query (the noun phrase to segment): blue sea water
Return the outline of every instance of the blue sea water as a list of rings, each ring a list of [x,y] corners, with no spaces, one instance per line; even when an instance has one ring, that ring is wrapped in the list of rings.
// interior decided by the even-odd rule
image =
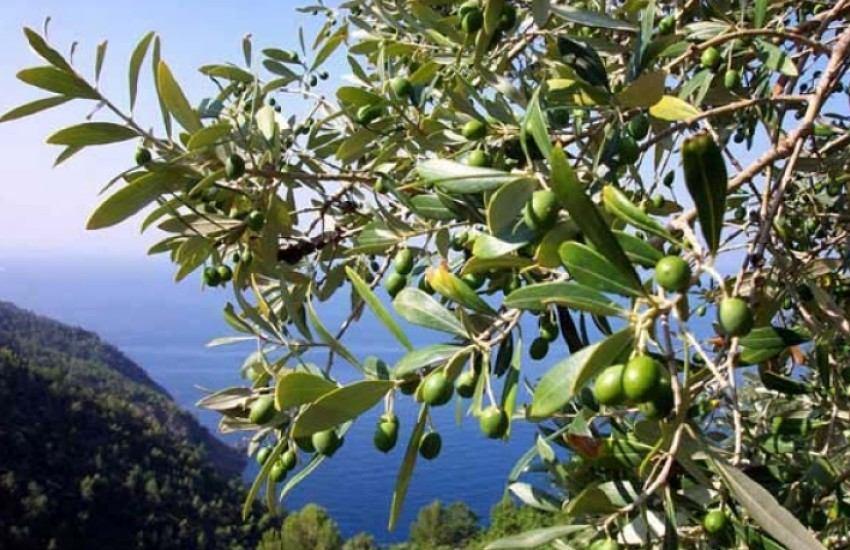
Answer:
[[[0,263],[0,297],[37,313],[96,332],[139,364],[183,406],[214,432],[218,415],[194,408],[194,404],[203,394],[202,388],[218,389],[243,383],[237,373],[250,347],[204,347],[209,340],[232,332],[222,319],[221,308],[230,295],[222,290],[202,290],[196,278],[174,284],[172,267],[162,260],[116,261],[105,262],[75,258],[1,258]],[[510,442],[485,440],[473,418],[466,418],[458,425],[453,404],[434,410],[433,421],[443,437],[443,451],[435,461],[418,461],[403,512],[394,533],[387,532],[386,523],[395,479],[406,439],[418,413],[408,398],[396,405],[401,424],[399,447],[385,456],[372,447],[372,434],[379,409],[363,416],[346,435],[346,444],[283,502],[286,509],[295,509],[313,501],[327,508],[346,537],[365,530],[384,543],[405,539],[418,510],[434,500],[466,502],[484,521],[504,492],[506,476],[517,459],[533,444],[534,426],[521,422],[515,423]],[[402,354],[402,349],[368,311],[343,340],[356,356],[377,355],[392,365]],[[532,380],[566,353],[555,346],[547,359],[537,364],[527,361],[523,375]],[[440,341],[438,336],[405,324],[408,335],[418,344]],[[330,327],[338,323],[346,311],[325,307],[319,312]],[[334,366],[345,379],[346,363]],[[250,465],[245,479],[255,472]]]

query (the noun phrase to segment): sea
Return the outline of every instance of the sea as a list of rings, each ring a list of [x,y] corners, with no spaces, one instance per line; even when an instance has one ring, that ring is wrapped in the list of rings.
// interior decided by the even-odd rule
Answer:
[[[175,284],[173,266],[161,258],[134,260],[54,257],[0,257],[0,298],[36,313],[95,332],[124,352],[212,432],[217,432],[218,415],[194,407],[206,391],[245,384],[238,371],[253,346],[206,347],[209,340],[234,334],[220,314],[225,303],[234,299],[230,290],[203,289],[196,275]],[[516,461],[534,444],[536,425],[515,421],[509,442],[487,440],[480,432],[476,420],[452,403],[433,410],[433,422],[443,439],[443,449],[437,460],[418,460],[401,517],[394,532],[386,530],[395,479],[407,440],[418,410],[408,397],[397,405],[401,428],[398,446],[388,455],[374,449],[371,439],[380,407],[359,418],[347,434],[344,446],[295,489],[282,503],[285,510],[295,510],[312,501],[326,508],[346,538],[365,530],[383,543],[405,540],[419,509],[435,500],[465,502],[486,525],[491,507],[505,495],[507,476]],[[359,359],[374,354],[391,365],[403,355],[403,349],[367,309],[359,323],[349,331],[343,341]],[[541,362],[524,361],[523,378],[532,382],[567,353],[562,344],[556,344]],[[418,345],[443,341],[440,335],[400,321],[411,340]],[[346,308],[332,303],[319,306],[319,314],[328,326],[337,326],[347,313]],[[339,360],[332,371],[342,379],[353,379],[352,367]],[[258,469],[250,460],[244,475],[247,484]],[[229,436],[224,441],[244,446],[245,441]],[[313,360],[323,365],[324,358],[318,354]],[[519,402],[530,399],[523,389]]]

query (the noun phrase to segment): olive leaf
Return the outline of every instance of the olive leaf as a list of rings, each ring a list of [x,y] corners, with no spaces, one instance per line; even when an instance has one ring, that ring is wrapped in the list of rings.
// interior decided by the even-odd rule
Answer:
[[[660,120],[672,122],[685,121],[700,115],[700,110],[687,102],[674,96],[665,95],[657,102],[648,108],[650,115]]]
[[[6,122],[32,115],[68,102],[72,98],[60,96],[48,97],[30,102],[12,109],[0,117],[0,123]]]
[[[329,391],[307,406],[300,415],[296,418],[292,427],[292,436],[297,438],[311,435],[316,432],[329,429],[354,419],[374,406],[394,387],[395,382],[386,380],[363,380]]]
[[[757,523],[771,536],[791,550],[812,550],[825,548],[799,520],[779,503],[771,492],[767,490],[740,470],[719,459],[713,459],[712,463],[714,467],[723,478],[727,486],[736,499],[753,519]]]
[[[393,302],[394,307],[399,314],[410,323],[453,334],[463,337],[467,337],[467,332],[455,316],[430,295],[416,288],[406,287],[396,296]]]
[[[201,129],[202,124],[197,113],[191,106],[168,66],[165,62],[160,60],[157,71],[158,76],[157,87],[159,95],[163,103],[168,110],[181,125],[189,132],[196,132]]]
[[[640,283],[636,284],[629,278],[625,276],[609,261],[595,250],[583,244],[576,242],[566,242],[560,247],[559,251],[562,261],[571,275],[578,283],[606,292],[612,292],[626,296],[636,297],[642,295],[644,291]]]
[[[167,172],[152,172],[132,181],[102,202],[88,218],[86,229],[99,229],[118,224],[138,212],[151,203],[158,197],[170,189],[174,180],[174,174]]]
[[[614,231],[615,236],[630,260],[636,264],[649,268],[653,267],[664,257],[663,253],[643,239],[622,231]]]
[[[138,93],[138,82],[140,70],[145,57],[152,41],[154,37],[155,33],[151,31],[145,34],[140,40],[132,52],[128,72],[128,76],[130,103],[130,110],[132,111],[135,105]]]
[[[73,74],[51,66],[45,66],[21,70],[17,75],[18,79],[25,83],[69,98],[100,99],[99,93],[86,82]]]
[[[346,266],[345,271],[352,284],[358,293],[365,302],[372,310],[376,316],[387,328],[394,337],[408,350],[412,350],[414,347],[402,329],[394,319],[389,311],[362,278],[350,267]]]
[[[559,538],[574,534],[590,528],[590,525],[576,524],[563,525],[529,530],[518,534],[505,537],[489,543],[485,546],[485,550],[529,549],[539,548]]]
[[[306,372],[298,371],[293,371],[277,377],[275,387],[275,407],[280,410],[313,402],[338,387],[335,383],[323,377]]]
[[[504,303],[506,307],[541,311],[553,304],[581,310],[600,315],[626,317],[629,313],[608,297],[592,288],[573,282],[547,282],[524,286],[510,293],[505,299]]]
[[[609,212],[618,218],[631,225],[646,232],[657,236],[678,244],[678,241],[662,226],[637,206],[619,189],[612,185],[608,185],[603,188],[602,194],[604,206]]]
[[[694,202],[703,235],[711,253],[716,253],[720,243],[720,239],[726,207],[726,198],[728,179],[725,163],[722,152],[709,133],[703,133],[683,141],[682,150],[683,167],[686,186]]]
[[[115,143],[137,138],[139,134],[134,130],[123,125],[103,122],[89,122],[62,129],[47,138],[47,143],[51,144],[81,147],[95,145],[101,145]]]
[[[632,265],[594,204],[588,196],[569,163],[563,150],[559,145],[553,148],[551,156],[551,167],[552,189],[561,203],[567,210],[573,220],[585,236],[616,268],[629,281],[629,285],[640,289],[640,281]]]
[[[524,176],[513,174],[490,168],[474,167],[444,159],[434,159],[422,162],[417,165],[417,171],[419,175],[426,183],[431,184],[448,193],[455,194],[462,194],[479,193],[483,191],[493,190],[513,181],[524,178]]]
[[[417,457],[420,442],[424,432],[427,418],[428,406],[424,404],[420,408],[418,418],[410,437],[405,453],[404,457],[398,472],[392,499],[390,513],[388,523],[388,530],[392,531],[394,529],[402,508],[407,492]]]
[[[667,72],[662,70],[647,72],[642,74],[616,95],[617,99],[621,106],[628,108],[647,108],[659,102],[662,98],[664,94]]]
[[[332,350],[361,371],[363,367],[353,354],[338,340],[332,335],[321,321],[316,312],[310,300],[305,301],[305,307],[308,318],[315,329],[320,339],[328,345]]]
[[[462,346],[443,344],[434,344],[419,348],[409,352],[398,361],[393,369],[393,377],[396,379],[401,379],[419,369],[429,367],[443,362],[463,348]]]
[[[535,418],[546,417],[560,410],[571,400],[586,383],[603,369],[628,355],[634,339],[633,331],[627,328],[608,337],[571,355],[551,368],[543,377],[535,388],[529,414]]]

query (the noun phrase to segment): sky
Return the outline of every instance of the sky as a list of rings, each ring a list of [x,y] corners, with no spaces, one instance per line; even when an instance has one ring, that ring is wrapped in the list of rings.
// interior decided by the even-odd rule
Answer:
[[[25,25],[41,31],[45,18],[50,16],[49,39],[64,54],[73,42],[79,42],[74,60],[76,68],[88,76],[93,74],[95,47],[104,40],[109,42],[100,88],[126,108],[128,103],[127,62],[138,40],[148,31],[158,31],[163,43],[163,55],[192,102],[199,102],[212,87],[208,79],[197,72],[197,67],[210,63],[232,62],[243,65],[241,42],[246,33],[252,34],[255,53],[266,47],[297,48],[297,27],[303,25],[308,38],[324,19],[296,12],[302,1],[256,0],[249,5],[233,0],[196,0],[131,2],[124,0],[2,0],[0,10],[0,113],[48,94],[17,81],[15,74],[21,69],[45,64],[29,48],[21,30]],[[45,138],[58,129],[82,122],[94,104],[83,100],[0,126],[0,258],[67,255],[94,259],[142,259],[149,245],[157,240],[154,232],[139,237],[138,219],[101,231],[85,231],[85,220],[102,198],[97,194],[110,178],[131,165],[135,142],[88,149],[55,169],[52,164],[62,148],[45,144]],[[136,115],[145,127],[157,125],[159,119],[148,59],[143,69]],[[341,73],[330,66],[333,77],[325,84],[326,90],[338,84]]]

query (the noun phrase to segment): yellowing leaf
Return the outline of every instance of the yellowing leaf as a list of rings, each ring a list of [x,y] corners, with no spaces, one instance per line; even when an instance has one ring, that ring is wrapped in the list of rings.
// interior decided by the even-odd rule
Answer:
[[[643,108],[650,107],[658,102],[662,100],[665,88],[665,82],[667,75],[666,71],[653,71],[655,72],[645,73],[632,82],[616,96],[621,106],[632,108],[638,107]]]
[[[672,122],[688,120],[699,115],[701,111],[689,103],[676,97],[665,95],[656,103],[650,107],[649,111],[652,116],[658,119]]]

